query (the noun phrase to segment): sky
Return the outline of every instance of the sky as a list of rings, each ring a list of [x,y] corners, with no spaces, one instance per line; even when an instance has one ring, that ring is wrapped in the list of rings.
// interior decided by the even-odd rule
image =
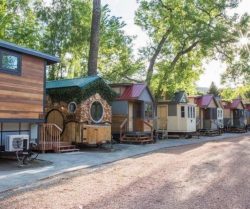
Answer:
[[[148,38],[146,34],[139,27],[134,24],[134,16],[135,12],[138,7],[136,0],[102,0],[102,4],[108,4],[111,10],[111,14],[115,16],[122,17],[122,20],[127,24],[125,28],[126,34],[136,36],[136,40],[134,42],[134,48],[135,52],[139,48],[146,45]],[[220,76],[225,70],[225,65],[219,61],[213,60],[209,62],[204,62],[203,66],[205,70],[203,75],[201,75],[200,79],[197,83],[198,86],[203,87],[210,87],[212,80],[217,86],[221,87]],[[231,12],[236,12],[242,14],[246,12],[250,14],[250,0],[242,0],[238,8]]]

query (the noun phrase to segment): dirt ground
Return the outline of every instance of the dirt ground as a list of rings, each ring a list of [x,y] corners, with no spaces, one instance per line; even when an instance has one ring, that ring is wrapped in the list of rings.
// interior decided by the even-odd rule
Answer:
[[[250,209],[250,137],[246,136],[225,141],[213,142],[197,145],[190,145],[174,148],[164,149],[148,154],[127,159],[111,164],[103,166],[99,168],[80,171],[62,176],[57,178],[42,182],[42,186],[33,190],[15,194],[0,201],[0,209],[31,209],[94,209],[98,208],[115,209],[228,209]]]

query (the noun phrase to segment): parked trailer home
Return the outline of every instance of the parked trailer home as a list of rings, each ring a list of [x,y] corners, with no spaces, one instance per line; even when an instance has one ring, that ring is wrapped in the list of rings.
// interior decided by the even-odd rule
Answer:
[[[154,99],[148,87],[144,84],[110,84],[111,88],[119,95],[116,99],[112,104],[112,133],[114,138],[118,139],[122,142],[137,142],[141,143],[146,142],[153,142],[153,130],[154,124],[155,108]]]
[[[59,58],[30,49],[18,46],[14,44],[3,41],[0,41],[0,151],[16,151],[22,149],[28,148],[30,140],[37,141],[39,137],[38,130],[38,125],[44,122],[45,84],[45,71],[47,65],[51,65],[58,62]],[[20,141],[20,147],[17,146]]]
[[[224,122],[226,129],[228,129],[230,131],[236,131],[236,132],[240,131],[240,132],[245,130],[245,127],[247,123],[245,107],[241,99],[235,99],[231,101],[233,102],[225,101],[222,102],[224,107]]]
[[[196,109],[195,111],[196,105],[188,102],[187,94],[183,91],[175,92],[174,96],[171,101],[159,101],[157,104],[157,121],[158,131],[160,135],[160,136],[164,137],[165,134],[174,135],[185,135],[187,136],[192,135],[197,132],[196,131],[196,115],[195,117]]]
[[[246,109],[246,113],[247,125],[248,129],[250,129],[250,104],[245,104]]]
[[[111,141],[111,102],[115,95],[115,94],[107,84],[99,76],[89,76],[84,78],[49,81],[46,84],[47,95],[46,112],[46,121],[51,124],[56,124],[61,131],[61,141],[60,151],[67,151],[76,149],[74,145],[80,145],[84,144],[89,145],[98,145]],[[48,133],[46,139],[49,140],[49,136]],[[45,147],[45,150],[50,149]]]
[[[220,123],[221,119],[222,117],[223,119],[223,112],[219,103],[213,95],[204,95],[202,96],[189,97],[197,106],[196,116],[197,120],[197,130],[199,130],[202,134],[211,136],[213,135],[217,135],[220,133],[220,129],[224,125]]]

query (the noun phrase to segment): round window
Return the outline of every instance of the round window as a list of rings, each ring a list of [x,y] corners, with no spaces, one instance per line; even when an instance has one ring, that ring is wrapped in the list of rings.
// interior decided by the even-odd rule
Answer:
[[[96,101],[92,103],[90,113],[91,113],[91,117],[94,122],[100,122],[103,116],[103,107],[101,103],[97,101]]]
[[[70,102],[68,106],[68,112],[71,113],[75,113],[77,106],[75,102]]]

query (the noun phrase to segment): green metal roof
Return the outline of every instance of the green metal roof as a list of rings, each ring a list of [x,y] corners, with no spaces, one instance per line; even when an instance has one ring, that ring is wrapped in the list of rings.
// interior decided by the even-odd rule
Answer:
[[[93,82],[99,79],[102,79],[98,76],[89,76],[87,77],[82,78],[68,79],[61,80],[47,81],[46,84],[46,89],[66,88],[69,87],[76,87],[83,88]]]

